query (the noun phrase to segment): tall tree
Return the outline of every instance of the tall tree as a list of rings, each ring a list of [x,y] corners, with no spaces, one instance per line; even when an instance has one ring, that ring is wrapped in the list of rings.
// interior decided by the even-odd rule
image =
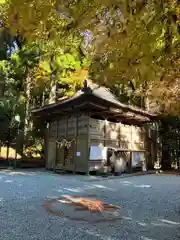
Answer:
[[[171,1],[165,0],[161,1],[127,0],[129,1],[106,0],[102,2],[96,1],[72,1],[56,0],[52,1],[48,0],[35,1],[21,0],[22,5],[16,0],[11,0],[6,8],[6,14],[4,20],[11,29],[16,29],[29,39],[42,42],[51,46],[56,46],[57,42],[63,46],[74,41],[81,32],[88,28],[92,31],[93,35],[94,50],[100,58],[95,58],[92,66],[93,76],[98,82],[102,82],[108,85],[131,82],[141,94],[145,95],[152,94],[153,86],[160,84],[162,79],[166,86],[171,81],[168,79],[179,78],[179,52],[180,44],[179,40],[180,30],[180,20],[179,1],[175,0]]]

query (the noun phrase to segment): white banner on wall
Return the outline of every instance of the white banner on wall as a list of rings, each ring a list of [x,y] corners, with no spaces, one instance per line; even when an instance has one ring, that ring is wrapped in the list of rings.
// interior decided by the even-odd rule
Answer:
[[[105,147],[91,146],[90,149],[90,155],[89,159],[92,160],[106,160],[107,158],[107,148]]]
[[[144,165],[145,161],[145,153],[143,152],[132,152],[132,167],[136,167]]]

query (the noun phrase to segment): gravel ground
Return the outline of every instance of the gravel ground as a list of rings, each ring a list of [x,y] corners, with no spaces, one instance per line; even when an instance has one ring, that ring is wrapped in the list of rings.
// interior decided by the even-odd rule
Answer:
[[[98,181],[87,181],[88,177],[84,176],[60,175],[42,171],[31,171],[25,170],[23,171],[0,171],[0,240],[61,240],[59,239],[68,240],[87,240],[85,239],[94,240],[98,239],[107,240],[167,240],[176,240],[180,239],[180,176],[160,175],[162,176],[153,175]],[[77,196],[94,195],[98,198],[106,201],[111,204],[115,204],[121,206],[121,219],[115,222],[87,223],[77,222],[61,217],[54,216],[46,211],[44,207],[44,200],[53,197],[58,197],[64,194]]]

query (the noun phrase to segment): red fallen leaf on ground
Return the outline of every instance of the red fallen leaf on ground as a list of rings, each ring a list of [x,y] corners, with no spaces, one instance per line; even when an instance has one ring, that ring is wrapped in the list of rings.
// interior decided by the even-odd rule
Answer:
[[[75,209],[77,210],[81,210],[83,211],[88,210],[92,212],[102,212],[106,210],[120,209],[119,208],[121,207],[106,204],[101,200],[92,200],[92,199],[72,197],[68,195],[65,195],[64,197],[72,202],[68,204],[72,204],[79,207]]]
[[[69,200],[75,205],[80,207],[85,208],[90,211],[97,212],[102,212],[104,210],[103,201],[99,200],[92,200],[85,198],[80,198],[82,197],[78,198],[72,197],[68,195],[66,195],[63,197]]]
[[[79,221],[83,221],[96,222],[96,223],[104,221],[114,221],[122,218],[118,215],[112,215],[112,217],[108,218],[105,217],[104,212],[108,212],[106,213],[113,212],[117,213],[115,211],[121,208],[118,206],[113,205],[102,202],[104,201],[98,200],[94,200],[81,197],[62,196],[62,197],[57,198],[55,199],[45,200],[44,205],[47,211],[52,214],[56,216],[63,217],[67,217],[72,220]],[[64,204],[70,205],[74,207],[74,211],[83,211],[88,212],[86,211],[92,212],[101,213],[99,216],[103,215],[103,219],[89,219],[85,217],[75,217],[73,213],[73,212],[69,215],[66,214],[66,211],[64,212],[65,209],[61,210],[55,209],[57,208],[52,205],[57,201],[61,201],[62,200]],[[68,199],[65,201],[63,200]],[[115,218],[113,217],[116,216]]]
[[[88,210],[94,212],[103,212],[104,210],[104,206],[103,201],[97,200],[81,199],[80,202],[80,204],[83,204],[81,205],[87,207]]]

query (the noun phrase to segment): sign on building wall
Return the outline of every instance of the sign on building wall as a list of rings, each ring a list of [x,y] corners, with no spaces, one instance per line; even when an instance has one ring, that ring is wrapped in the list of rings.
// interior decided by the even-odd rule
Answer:
[[[93,160],[106,160],[107,158],[107,148],[105,147],[91,146],[90,149],[90,158],[88,159]]]
[[[144,165],[145,161],[145,152],[132,152],[132,167],[140,167]]]

